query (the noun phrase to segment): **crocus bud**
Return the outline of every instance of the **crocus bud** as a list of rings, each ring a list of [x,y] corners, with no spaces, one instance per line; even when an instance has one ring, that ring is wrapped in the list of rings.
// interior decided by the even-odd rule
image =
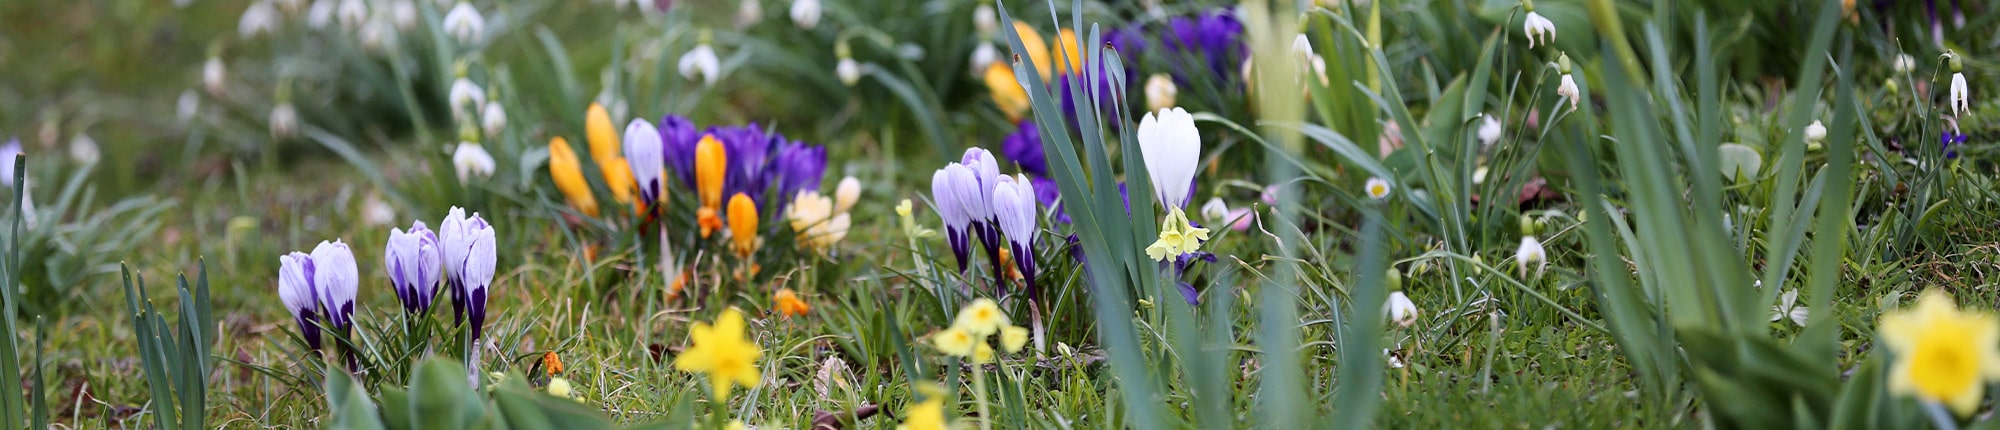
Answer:
[[[582,173],[580,160],[573,149],[564,138],[559,136],[551,139],[549,146],[549,168],[551,176],[558,188],[571,206],[586,215],[594,217],[598,214],[598,206],[593,193]]]
[[[932,180],[932,197],[935,211],[939,214],[946,228],[948,242],[960,266],[961,274],[969,267],[967,260],[970,236],[967,230],[973,218],[965,210],[966,204],[960,200],[978,198],[976,176],[970,169],[958,163],[952,163],[934,172]]]
[[[280,257],[280,272],[278,282],[278,292],[283,303],[293,315],[300,328],[301,335],[313,350],[321,349],[320,324],[318,320],[322,315],[319,304],[318,294],[313,285],[313,261],[307,253],[293,252]]]
[[[1027,285],[1028,296],[1032,302],[1039,296],[1034,281],[1036,274],[1035,254],[1033,248],[1038,218],[1037,201],[1032,182],[1024,175],[1012,176],[1000,176],[995,186],[992,204],[995,212],[998,227],[1008,238],[1013,258]]]
[[[406,312],[412,315],[422,315],[427,313],[431,307],[438,283],[443,277],[443,259],[439,239],[422,221],[415,221],[409,230],[392,229],[386,247],[384,257],[384,267]]]
[[[732,235],[733,248],[739,256],[747,258],[757,249],[757,227],[759,219],[755,202],[743,193],[738,193],[731,197],[728,207],[728,225]]]
[[[320,295],[320,305],[333,329],[345,333],[352,327],[352,319],[359,281],[358,266],[351,251],[346,244],[337,240],[332,242],[322,241],[313,251],[311,257],[311,266],[312,284]]]
[[[447,216],[440,224],[439,238],[442,248],[445,281],[454,302],[454,322],[462,322],[469,317],[474,323],[473,335],[475,339],[479,337],[485,314],[486,288],[491,284],[495,271],[496,259],[493,228],[477,214],[467,217],[463,208],[451,207]]]
[[[467,2],[461,1],[454,6],[442,20],[442,25],[446,33],[454,38],[460,45],[469,46],[481,43],[485,35],[484,20],[480,12]]]
[[[701,205],[699,221],[703,238],[708,237],[714,229],[721,227],[722,191],[726,169],[727,155],[725,148],[713,135],[704,135],[696,145],[694,158],[695,182]]]
[[[1173,107],[1176,102],[1178,90],[1172,79],[1165,74],[1156,74],[1149,77],[1144,88],[1149,111],[1158,111]]]
[[[857,178],[851,176],[847,176],[838,183],[834,196],[834,213],[848,213],[858,201],[862,191],[861,185]]]
[[[631,169],[632,176],[638,185],[640,201],[644,204],[650,206],[658,202],[664,190],[665,172],[664,146],[659,130],[651,123],[641,119],[635,119],[625,128],[623,147],[623,154]]]

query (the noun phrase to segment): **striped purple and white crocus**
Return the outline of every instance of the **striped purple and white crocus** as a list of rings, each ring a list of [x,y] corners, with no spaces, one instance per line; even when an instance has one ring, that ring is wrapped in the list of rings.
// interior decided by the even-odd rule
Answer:
[[[443,257],[439,237],[421,221],[414,221],[409,230],[392,229],[386,247],[384,257],[384,267],[397,294],[407,313],[411,315],[427,315],[433,304],[438,284],[443,276]]]
[[[336,240],[331,242],[323,241],[316,246],[311,255],[311,276],[313,289],[319,294],[320,305],[331,329],[344,335],[353,327],[354,306],[359,286],[358,266],[348,245]]]
[[[280,256],[280,270],[278,282],[278,293],[284,305],[293,315],[300,328],[301,336],[305,339],[312,350],[317,351],[321,349],[320,325],[319,320],[323,314],[313,282],[314,267],[311,256],[299,251]]]
[[[968,259],[974,219],[968,207],[972,206],[985,207],[979,190],[977,177],[972,169],[958,163],[951,163],[935,171],[932,180],[932,198],[936,210],[944,222],[948,242],[959,265],[959,271],[962,275],[969,267]]]
[[[455,323],[471,322],[471,336],[475,341],[481,337],[486,314],[486,304],[496,268],[495,235],[492,226],[476,213],[468,217],[462,208],[452,207],[447,216],[440,224],[440,237],[446,283],[453,297]]]
[[[960,199],[971,219],[971,232],[980,239],[988,254],[989,258],[996,273],[1000,272],[1003,265],[1000,257],[1001,234],[996,213],[992,205],[994,190],[1001,176],[997,160],[991,152],[983,148],[974,147],[966,150],[959,163],[972,170],[977,180],[977,199]]]
[[[998,229],[1004,233],[1010,244],[1013,260],[1022,275],[1029,300],[1033,303],[1039,297],[1035,279],[1037,272],[1034,247],[1038,217],[1036,193],[1034,186],[1026,175],[1018,174],[1014,176],[998,176],[993,192],[992,208],[995,213]]]

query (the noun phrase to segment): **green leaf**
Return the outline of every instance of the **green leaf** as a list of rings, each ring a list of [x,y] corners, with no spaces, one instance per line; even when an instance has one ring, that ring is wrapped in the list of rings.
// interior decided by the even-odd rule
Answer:
[[[466,369],[454,361],[431,357],[420,363],[412,377],[409,392],[412,416],[412,427],[420,429],[470,429],[481,420],[484,406],[468,384]]]

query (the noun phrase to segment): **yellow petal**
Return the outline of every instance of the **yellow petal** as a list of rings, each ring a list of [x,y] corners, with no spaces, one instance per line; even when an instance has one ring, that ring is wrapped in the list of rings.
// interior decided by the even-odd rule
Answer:
[[[1025,345],[1029,337],[1028,329],[1016,326],[1009,326],[1002,328],[1000,337],[1002,346],[1007,352],[1012,353],[1019,352]]]
[[[988,66],[983,76],[983,80],[994,102],[1010,121],[1018,121],[1030,106],[1030,101],[1025,91],[1017,79],[1012,66],[1001,62],[996,62]]]

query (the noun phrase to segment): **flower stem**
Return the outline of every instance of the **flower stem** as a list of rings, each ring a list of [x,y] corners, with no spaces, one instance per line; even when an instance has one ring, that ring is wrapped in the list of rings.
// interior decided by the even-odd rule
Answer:
[[[978,420],[980,430],[991,430],[990,415],[988,408],[987,396],[983,374],[983,365],[974,363],[972,365],[972,376],[976,409],[979,415]]]

